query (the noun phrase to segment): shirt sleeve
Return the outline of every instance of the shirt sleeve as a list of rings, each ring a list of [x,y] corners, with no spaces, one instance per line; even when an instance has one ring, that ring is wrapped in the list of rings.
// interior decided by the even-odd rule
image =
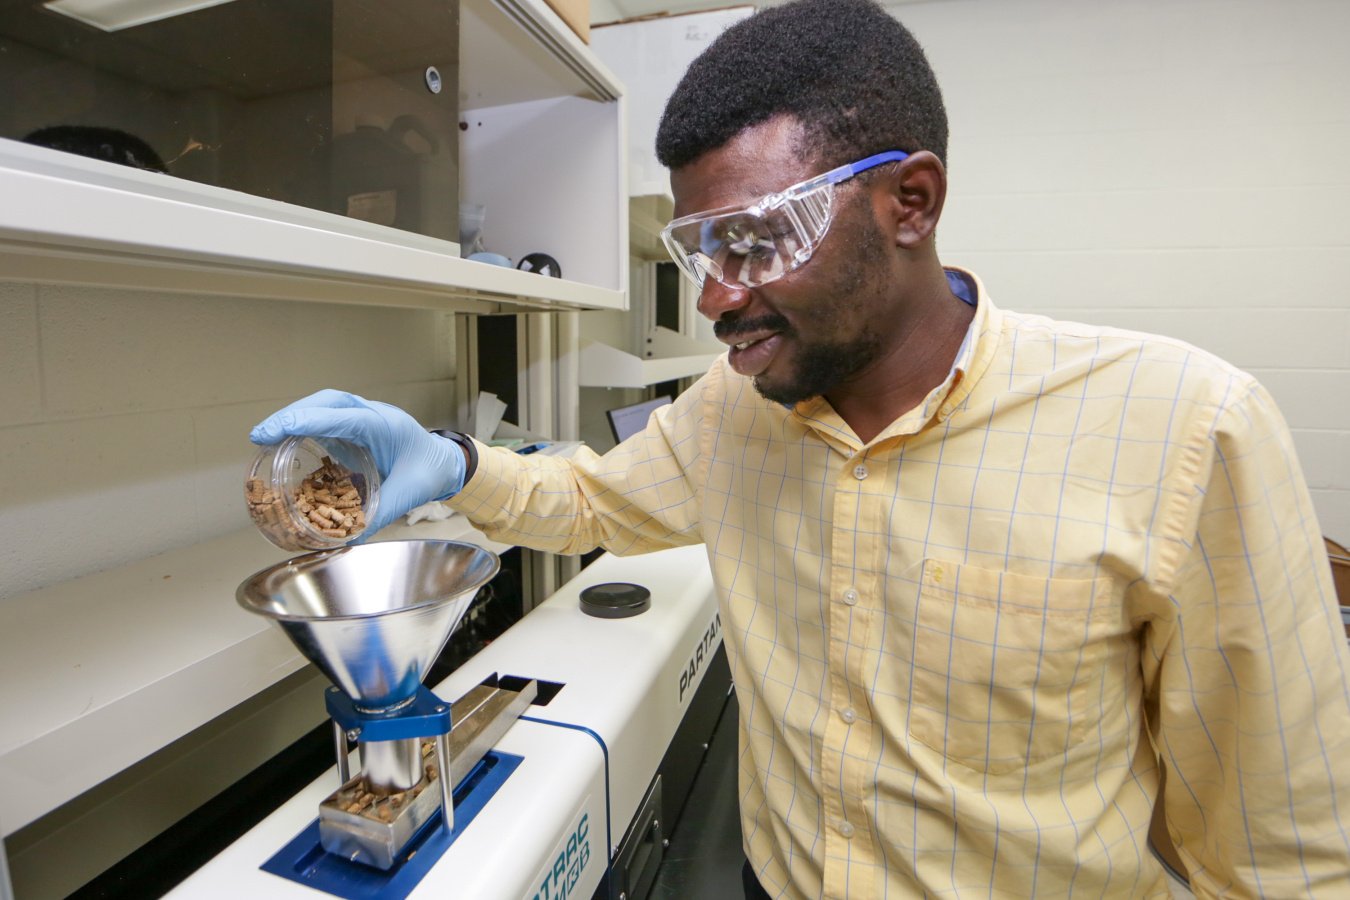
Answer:
[[[1236,402],[1224,405],[1194,465],[1186,547],[1168,593],[1172,612],[1147,632],[1143,656],[1147,689],[1158,701],[1155,740],[1168,772],[1164,801],[1168,829],[1188,867],[1197,897],[1317,897],[1350,895],[1350,659],[1324,546],[1288,430],[1266,390],[1249,382]]]
[[[445,502],[465,514],[493,540],[561,554],[580,554],[601,546],[619,555],[634,554],[702,542],[697,488],[702,467],[699,440],[706,376],[673,402],[655,410],[644,432],[634,435],[601,458],[584,446],[570,460],[534,454],[527,456],[478,444],[479,468],[461,492]]]

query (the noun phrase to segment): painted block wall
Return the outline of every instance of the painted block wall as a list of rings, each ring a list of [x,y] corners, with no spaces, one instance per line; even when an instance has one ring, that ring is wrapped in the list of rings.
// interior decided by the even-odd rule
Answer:
[[[454,326],[451,313],[0,282],[0,599],[248,527],[241,494],[245,468],[254,450],[246,438],[252,425],[277,408],[323,387],[338,387],[405,407],[430,427],[448,427],[453,416]]]
[[[1291,0],[950,0],[896,6],[891,10],[922,42],[944,91],[950,121],[949,194],[937,239],[942,261],[974,269],[1002,308],[1170,335],[1207,349],[1257,376],[1275,396],[1292,430],[1324,534],[1350,542],[1350,155],[1350,3]]]

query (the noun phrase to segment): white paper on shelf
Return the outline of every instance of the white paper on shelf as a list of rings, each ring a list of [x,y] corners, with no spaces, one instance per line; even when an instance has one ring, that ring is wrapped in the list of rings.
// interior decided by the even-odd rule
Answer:
[[[473,437],[485,443],[493,439],[507,407],[507,404],[499,400],[496,394],[485,392],[480,392],[475,408]]]
[[[547,440],[545,436],[536,433],[508,421],[501,421],[498,426],[493,436],[495,440],[519,440],[530,443]]]

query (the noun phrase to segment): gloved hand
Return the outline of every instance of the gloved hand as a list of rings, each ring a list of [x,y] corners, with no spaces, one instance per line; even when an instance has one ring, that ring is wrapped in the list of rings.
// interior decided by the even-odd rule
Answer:
[[[336,390],[323,390],[288,406],[264,420],[250,432],[250,441],[263,445],[276,443],[291,435],[340,438],[365,447],[371,452],[382,480],[377,511],[365,533],[371,536],[389,523],[426,502],[447,498],[462,490],[466,468],[465,454],[457,442],[429,433],[410,415],[395,407]]]

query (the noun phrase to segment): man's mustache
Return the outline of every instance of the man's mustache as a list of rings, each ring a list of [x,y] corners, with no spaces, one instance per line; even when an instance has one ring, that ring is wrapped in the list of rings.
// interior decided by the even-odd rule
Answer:
[[[776,313],[769,313],[753,318],[727,317],[725,315],[712,325],[716,338],[725,341],[736,336],[763,331],[789,332],[791,328],[790,323],[783,315]]]

